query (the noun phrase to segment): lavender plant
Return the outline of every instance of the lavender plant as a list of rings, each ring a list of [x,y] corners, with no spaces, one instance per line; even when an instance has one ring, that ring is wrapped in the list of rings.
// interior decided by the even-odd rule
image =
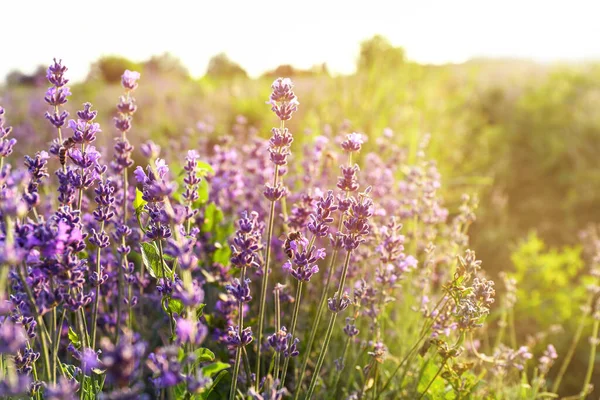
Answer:
[[[443,206],[441,174],[427,155],[428,137],[416,145],[414,154],[393,144],[391,129],[369,147],[367,135],[351,131],[349,124],[343,123],[337,132],[329,126],[317,135],[293,136],[287,125],[300,105],[290,78],[275,79],[268,103],[280,122],[265,141],[244,117],[237,118],[232,135],[223,134],[214,142],[204,140],[181,156],[184,144],[193,144],[190,133],[175,146],[130,142],[137,102],[132,95],[142,81],[139,72],[124,71],[114,122],[115,143],[111,151],[98,145],[103,134],[93,105],[85,102],[76,119],[68,120],[67,68],[56,60],[46,71],[51,86],[44,97],[51,109],[45,114],[54,134],[48,149],[38,149],[20,165],[12,151],[23,144],[12,137],[3,108],[0,113],[0,396],[57,399],[128,399],[151,398],[185,399],[458,398],[548,398],[557,393],[575,350],[561,356],[543,334],[521,345],[514,330],[519,280],[506,274],[500,300],[496,302],[496,287],[469,246],[469,228],[475,220],[476,198],[465,195],[455,208]],[[591,351],[580,397],[590,394],[598,336],[597,286],[591,285],[572,350],[592,320]],[[493,338],[486,322],[488,316],[498,327]],[[209,123],[196,128],[206,135]]]

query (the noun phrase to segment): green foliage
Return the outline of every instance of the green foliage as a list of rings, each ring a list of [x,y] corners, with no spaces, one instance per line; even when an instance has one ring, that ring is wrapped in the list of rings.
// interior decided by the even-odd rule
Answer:
[[[387,39],[379,35],[377,35],[372,38],[361,43],[360,48],[360,54],[357,67],[359,72],[368,72],[377,69],[380,71],[391,72],[392,70],[401,66],[405,63],[406,59],[405,54],[403,49],[399,47],[393,47]]]
[[[541,329],[547,329],[550,325],[557,324],[563,325],[577,314],[581,305],[585,303],[586,293],[584,286],[574,286],[575,279],[581,272],[584,266],[580,247],[565,247],[561,249],[548,249],[536,234],[532,232],[527,239],[521,242],[511,256],[515,269],[514,277],[516,277],[518,290],[517,295],[518,301],[515,308],[517,314],[516,319],[520,321],[523,329],[527,329],[527,333],[537,332]],[[526,320],[531,323],[523,324]]]
[[[223,52],[212,57],[208,65],[206,73],[207,77],[214,79],[246,79],[248,76],[246,71],[238,64],[229,59],[229,57]]]
[[[153,77],[162,76],[171,79],[186,81],[190,80],[189,72],[180,59],[169,53],[164,53],[160,55],[153,56],[147,61],[143,63],[143,73]]]
[[[157,279],[165,277],[165,276],[171,278],[173,273],[160,256],[159,250],[156,244],[154,242],[150,243],[140,243],[140,248],[142,257],[142,261],[145,267],[149,273],[152,277]]]
[[[106,83],[113,84],[120,82],[122,74],[126,70],[140,70],[140,64],[134,62],[124,57],[112,55],[102,57],[92,65],[88,79],[100,79]]]
[[[71,344],[76,348],[80,348],[81,346],[81,341],[77,333],[73,330],[71,326],[69,326],[68,333],[68,337]]]

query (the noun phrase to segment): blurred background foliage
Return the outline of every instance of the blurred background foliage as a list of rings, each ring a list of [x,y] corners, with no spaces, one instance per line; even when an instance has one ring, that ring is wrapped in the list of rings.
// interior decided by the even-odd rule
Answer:
[[[366,152],[373,148],[387,127],[394,132],[390,140],[409,146],[413,156],[424,133],[431,133],[429,156],[436,160],[444,181],[445,197],[450,210],[457,210],[462,193],[477,194],[480,199],[477,222],[471,228],[471,245],[493,278],[505,270],[518,280],[519,300],[515,308],[516,336],[523,339],[540,331],[552,332],[555,324],[568,333],[573,330],[586,294],[580,279],[585,269],[578,233],[592,222],[600,221],[600,166],[600,64],[539,64],[525,60],[499,59],[474,59],[462,64],[424,65],[409,61],[402,48],[395,47],[379,35],[362,43],[354,75],[331,76],[325,63],[306,70],[283,64],[253,80],[242,67],[222,53],[212,57],[204,77],[193,78],[179,60],[166,53],[138,63],[119,56],[104,56],[92,65],[85,81],[72,84],[73,96],[67,106],[72,115],[82,102],[90,100],[99,111],[100,122],[107,134],[99,138],[99,145],[111,148],[113,105],[121,90],[117,82],[124,69],[140,70],[142,77],[137,93],[138,107],[133,134],[166,146],[193,147],[196,142],[207,140],[217,141],[222,134],[234,132],[240,116],[266,138],[273,120],[264,105],[269,95],[269,81],[278,76],[293,77],[301,106],[289,127],[295,135],[295,149],[325,129],[349,129],[367,134]],[[40,67],[33,75],[12,71],[0,92],[1,101],[16,137],[34,148],[46,145],[52,136],[47,125],[37,117],[46,111],[44,69]],[[554,335],[559,355],[568,345],[570,335]],[[579,348],[573,368],[586,362],[585,346]],[[20,144],[15,151],[28,151]]]

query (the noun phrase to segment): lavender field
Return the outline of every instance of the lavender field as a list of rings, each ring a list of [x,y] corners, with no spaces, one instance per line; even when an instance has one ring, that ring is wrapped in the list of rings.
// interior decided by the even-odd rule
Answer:
[[[32,75],[12,73],[0,92],[0,398],[46,399],[597,399],[600,388],[600,228],[598,153],[600,149],[600,70],[596,64],[553,66],[518,61],[478,60],[459,65],[431,66],[410,61],[381,36],[363,42],[355,74],[331,76],[325,66],[305,71],[285,65],[254,80],[224,55],[215,57],[204,78],[194,79],[174,56],[162,55],[139,64],[122,57],[101,57],[82,81],[70,82],[69,60],[56,59]]]

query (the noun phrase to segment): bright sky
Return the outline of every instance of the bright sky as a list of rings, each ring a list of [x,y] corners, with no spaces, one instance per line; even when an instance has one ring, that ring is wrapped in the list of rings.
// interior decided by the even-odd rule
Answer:
[[[181,59],[194,76],[202,75],[211,56],[223,51],[254,76],[285,63],[305,68],[325,61],[333,72],[353,72],[360,41],[377,34],[383,34],[395,45],[404,47],[410,59],[422,62],[461,62],[473,57],[508,57],[529,58],[543,62],[600,59],[600,0],[498,0],[388,0],[275,0],[160,0],[108,0],[95,2],[88,0],[45,1],[39,0],[5,0],[0,3],[2,52],[0,77],[14,69],[30,72],[40,63],[49,64],[53,57],[61,58],[69,68],[69,78],[76,80],[85,77],[91,62],[104,54],[120,54],[137,61],[168,51]]]

